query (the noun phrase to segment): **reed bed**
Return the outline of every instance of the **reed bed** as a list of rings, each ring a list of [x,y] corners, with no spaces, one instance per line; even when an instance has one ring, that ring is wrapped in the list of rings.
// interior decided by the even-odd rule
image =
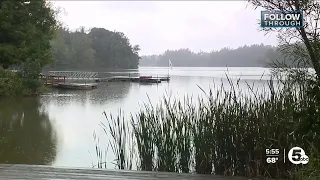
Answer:
[[[277,164],[270,164],[266,163],[265,148],[271,148],[288,149],[297,145],[306,149],[319,140],[315,131],[306,130],[312,120],[320,117],[317,108],[320,101],[309,95],[305,88],[308,83],[296,83],[289,81],[283,82],[280,87],[275,88],[272,79],[268,84],[268,88],[261,91],[255,91],[253,86],[249,88],[251,95],[244,94],[239,87],[239,81],[235,84],[229,79],[230,88],[226,91],[222,85],[217,91],[204,92],[206,97],[198,97],[195,104],[192,97],[187,97],[181,100],[164,97],[162,102],[155,106],[147,103],[136,115],[131,115],[130,120],[124,118],[121,113],[115,118],[107,115],[109,125],[104,125],[105,132],[111,134],[113,138],[111,144],[117,157],[116,161],[119,169],[132,169],[132,161],[136,162],[138,170],[176,172],[223,175],[257,177],[280,178],[288,178],[295,167],[288,163],[283,163],[283,156],[280,156]]]

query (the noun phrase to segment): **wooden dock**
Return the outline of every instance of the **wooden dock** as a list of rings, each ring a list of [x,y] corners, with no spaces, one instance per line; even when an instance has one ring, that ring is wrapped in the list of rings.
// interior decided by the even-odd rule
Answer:
[[[88,179],[103,180],[257,180],[255,179],[240,177],[221,176],[209,175],[191,174],[179,173],[157,172],[116,170],[96,169],[72,168],[56,167],[37,165],[0,164],[0,180],[17,179],[24,179],[29,180],[38,179],[55,180],[72,179],[83,180]]]
[[[165,81],[169,82],[170,81],[170,77],[169,76],[165,77],[153,76],[131,76],[130,72],[128,76],[123,76],[101,77],[97,77],[99,73],[97,72],[92,72],[72,71],[49,71],[47,75],[41,74],[40,75],[40,79],[42,79],[45,85],[48,85],[61,88],[70,89],[93,89],[97,86],[91,86],[91,88],[87,86],[77,85],[78,86],[68,84],[67,86],[66,84],[66,80],[71,81],[82,81],[80,80],[89,81],[93,81],[97,83],[102,82],[132,82],[145,83],[149,84],[153,83],[157,84],[162,82]],[[63,85],[60,84],[63,83]]]
[[[39,78],[43,81],[44,85],[48,85],[53,86],[59,83],[65,83],[66,81],[66,76],[60,76],[52,75],[48,75],[40,74]]]
[[[87,90],[96,89],[98,85],[97,83],[59,83],[55,85],[53,85],[57,88],[63,89],[76,90]]]
[[[54,87],[62,89],[82,90],[87,90],[96,89],[98,85],[98,83],[67,83],[66,80],[71,78],[67,78],[66,76],[54,75],[46,75],[40,74],[40,78],[43,82],[45,85]],[[72,80],[82,80],[82,78],[72,78]]]
[[[117,76],[119,77],[114,77],[110,78],[102,79],[99,81],[118,82],[132,82],[149,83],[161,83],[163,81],[170,81],[170,77],[139,77],[131,77],[121,76]]]

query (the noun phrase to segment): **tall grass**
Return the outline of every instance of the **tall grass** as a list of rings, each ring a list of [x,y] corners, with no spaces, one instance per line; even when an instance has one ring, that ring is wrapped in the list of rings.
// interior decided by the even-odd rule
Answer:
[[[116,118],[109,118],[108,122],[117,124],[108,128],[114,140],[113,145],[118,158],[117,162],[120,169],[127,169],[122,165],[126,162],[132,162],[133,156],[123,156],[128,139],[132,138],[132,154],[137,154],[137,166],[139,170],[176,172],[225,175],[231,175],[255,177],[286,178],[290,176],[289,172],[295,170],[296,166],[284,162],[283,155],[279,157],[278,163],[269,165],[266,161],[265,148],[273,148],[288,149],[295,146],[305,147],[306,152],[312,143],[320,139],[315,131],[304,131],[314,119],[320,119],[319,113],[315,114],[319,104],[304,88],[308,83],[292,83],[288,81],[281,84],[281,88],[275,88],[272,80],[267,88],[262,91],[255,91],[254,87],[250,87],[250,95],[242,94],[239,85],[239,80],[235,85],[229,78],[230,90],[225,90],[223,86],[216,92],[210,90],[204,98],[199,97],[194,104],[192,97],[186,97],[183,101],[164,97],[164,101],[155,106],[146,103],[137,115],[131,115],[131,124],[125,123],[130,121],[123,119],[121,114]],[[311,113],[309,108],[313,108]],[[134,135],[130,136],[132,131]]]
[[[100,141],[98,137],[97,136],[96,131],[95,133],[94,131],[93,136],[95,143],[95,148],[97,160],[97,164],[93,164],[92,167],[103,168],[107,168],[107,160],[106,162],[107,149],[104,150],[100,148]]]
[[[133,154],[133,149],[134,145],[132,141],[132,137],[134,137],[130,128],[128,124],[128,121],[125,121],[123,114],[122,116],[122,111],[119,111],[119,113],[117,117],[113,117],[111,113],[109,117],[104,111],[103,115],[104,114],[107,120],[108,124],[106,124],[102,123],[102,127],[104,131],[107,136],[110,134],[111,135],[110,144],[111,147],[113,152],[116,157],[114,165],[119,169],[126,169],[131,170],[132,168]],[[97,156],[99,160],[101,160],[100,156]]]

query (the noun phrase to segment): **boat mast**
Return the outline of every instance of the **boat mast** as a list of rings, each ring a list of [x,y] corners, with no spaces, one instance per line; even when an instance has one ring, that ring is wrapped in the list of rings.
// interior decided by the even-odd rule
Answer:
[[[168,59],[168,76],[169,78],[169,73],[170,63],[170,59]]]

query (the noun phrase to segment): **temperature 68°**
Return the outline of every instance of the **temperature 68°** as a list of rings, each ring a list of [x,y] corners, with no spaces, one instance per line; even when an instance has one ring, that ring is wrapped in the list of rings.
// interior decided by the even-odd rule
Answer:
[[[266,160],[268,164],[272,163],[276,163],[278,159],[278,157],[268,157]]]

